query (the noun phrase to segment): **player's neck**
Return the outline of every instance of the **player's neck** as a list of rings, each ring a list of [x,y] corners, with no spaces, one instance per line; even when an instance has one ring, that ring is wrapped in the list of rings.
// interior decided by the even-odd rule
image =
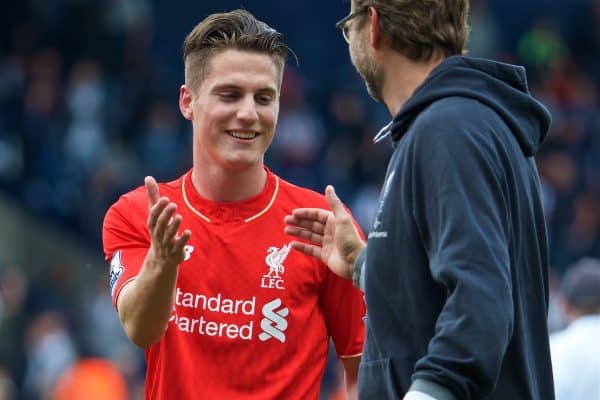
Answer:
[[[245,200],[260,194],[266,184],[267,173],[262,165],[258,165],[242,171],[229,171],[214,167],[207,166],[195,167],[192,172],[192,182],[196,191],[203,197],[214,202],[232,202]]]

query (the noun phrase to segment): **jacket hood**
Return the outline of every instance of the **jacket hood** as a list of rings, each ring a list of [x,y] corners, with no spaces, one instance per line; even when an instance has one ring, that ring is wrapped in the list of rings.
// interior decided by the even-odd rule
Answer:
[[[535,154],[547,135],[551,120],[548,110],[530,94],[527,84],[526,73],[523,67],[488,60],[458,56],[453,56],[448,58],[435,68],[404,105],[392,122],[390,127],[393,141],[399,140],[422,110],[439,99],[456,96],[473,98],[490,107],[498,113],[512,131],[525,155],[530,156]]]

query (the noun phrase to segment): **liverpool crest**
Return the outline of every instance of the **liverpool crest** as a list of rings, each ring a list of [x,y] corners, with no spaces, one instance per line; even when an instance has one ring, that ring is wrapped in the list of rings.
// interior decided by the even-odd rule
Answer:
[[[283,263],[287,257],[291,249],[291,243],[278,248],[271,245],[267,250],[267,255],[265,261],[269,269],[268,273],[262,276],[261,283],[261,288],[274,288],[282,290],[284,289],[284,283],[283,274],[285,270]]]

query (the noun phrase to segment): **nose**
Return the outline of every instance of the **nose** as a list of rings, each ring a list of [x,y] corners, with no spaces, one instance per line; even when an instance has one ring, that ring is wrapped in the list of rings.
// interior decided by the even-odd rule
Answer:
[[[254,98],[251,96],[246,96],[244,100],[240,102],[240,106],[237,112],[237,118],[242,121],[252,123],[258,120],[258,115]]]

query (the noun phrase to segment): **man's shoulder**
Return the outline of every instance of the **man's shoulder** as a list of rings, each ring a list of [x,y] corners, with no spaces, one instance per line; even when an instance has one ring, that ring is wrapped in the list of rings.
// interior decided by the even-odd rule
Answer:
[[[432,149],[436,148],[442,150],[442,154],[463,154],[467,152],[476,153],[482,152],[486,148],[495,148],[493,137],[489,132],[499,128],[499,117],[493,110],[477,100],[458,96],[454,96],[441,99],[434,102],[421,112],[412,125],[408,136],[408,140],[417,152],[422,152],[430,158]]]
[[[423,110],[415,120],[412,129],[417,130],[421,133],[434,135],[438,132],[453,132],[453,134],[462,134],[466,135],[472,132],[479,130],[488,123],[490,118],[498,118],[499,116],[490,108],[476,99],[458,96],[450,96],[435,101]]]

